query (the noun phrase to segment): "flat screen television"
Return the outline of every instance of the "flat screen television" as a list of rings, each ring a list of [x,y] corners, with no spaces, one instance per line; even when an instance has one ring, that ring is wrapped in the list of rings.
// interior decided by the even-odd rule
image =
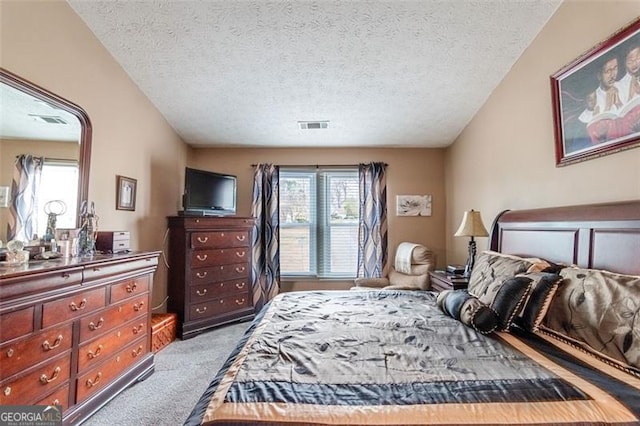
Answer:
[[[183,202],[184,214],[191,215],[236,215],[236,176],[195,169],[186,167],[185,172],[185,189],[183,197]]]

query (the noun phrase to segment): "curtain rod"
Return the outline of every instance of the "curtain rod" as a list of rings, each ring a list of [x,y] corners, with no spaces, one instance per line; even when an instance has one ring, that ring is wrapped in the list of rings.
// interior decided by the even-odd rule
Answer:
[[[337,164],[329,165],[325,164],[321,165],[316,164],[304,165],[287,165],[277,164],[278,167],[287,168],[344,168],[348,168],[357,167],[359,164]],[[251,164],[251,167],[255,167],[259,164]],[[384,166],[388,166],[388,164],[383,162]]]
[[[46,161],[68,162],[72,162],[76,163],[79,161],[75,159],[56,158],[48,157],[34,157],[37,158],[43,158],[45,162]],[[20,158],[22,156],[20,155],[16,155],[16,158]]]

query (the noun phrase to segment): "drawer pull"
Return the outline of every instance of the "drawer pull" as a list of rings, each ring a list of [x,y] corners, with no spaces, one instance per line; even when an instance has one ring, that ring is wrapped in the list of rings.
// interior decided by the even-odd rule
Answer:
[[[205,261],[208,257],[209,256],[205,254],[203,255],[198,254],[197,256],[196,254],[196,258],[200,261]]]
[[[203,296],[207,293],[207,289],[203,289],[202,293],[200,290],[196,290],[197,295],[199,296]]]
[[[237,267],[235,268],[236,272],[240,273],[244,272],[246,268],[244,267]]]
[[[101,328],[102,327],[104,323],[104,319],[101,317],[97,323],[91,322],[89,323],[88,328],[92,331],[94,331]]]
[[[136,349],[132,350],[132,357],[135,358],[139,356],[142,352],[143,348],[144,347],[140,346]]]
[[[94,267],[93,270],[95,272],[99,272],[101,269],[98,267]]]
[[[82,310],[86,307],[87,303],[87,301],[84,297],[78,306],[75,302],[71,302],[69,306],[71,310],[75,312],[75,311]]]
[[[207,271],[203,271],[205,272],[198,272],[197,271],[196,276],[201,279],[206,277],[207,275]]]
[[[52,405],[60,405],[60,403],[59,399],[55,399],[52,401]]]
[[[62,273],[62,278],[67,279],[71,276],[70,275],[69,273]]]
[[[245,299],[243,298],[239,300],[237,299],[235,299],[235,303],[238,305],[243,305],[245,303]]]
[[[4,395],[8,397],[11,393],[12,390],[10,386],[7,386],[4,390],[4,392],[3,390]]]
[[[220,299],[219,302],[220,304],[224,304],[224,302],[225,304],[224,299]]]
[[[54,371],[53,375],[49,378],[45,375],[47,374],[42,374],[40,378],[40,382],[43,384],[47,384],[57,379],[61,370],[61,366],[60,368],[59,366],[54,369]]]
[[[142,301],[137,304],[134,304],[133,307],[134,311],[140,311],[143,307],[145,303],[143,302],[145,301]]]
[[[236,239],[239,241],[244,241],[245,239],[245,235],[238,235],[240,236],[236,236]]]
[[[246,252],[244,251],[240,252],[236,252],[236,256],[242,258],[245,256]]]
[[[243,289],[245,286],[246,285],[245,282],[241,282],[243,283],[236,283],[236,285],[235,285],[237,289]]]
[[[197,241],[201,243],[206,243],[208,241],[208,237],[197,237]]]
[[[206,312],[207,308],[206,306],[202,308],[202,311],[200,308],[196,308],[196,312],[199,314],[201,314],[205,312]]]
[[[89,388],[90,388],[98,384],[99,383],[102,376],[102,373],[100,372],[99,371],[93,380],[89,379],[87,379],[86,383],[86,387]]]
[[[44,351],[49,351],[59,347],[63,339],[63,335],[58,335],[56,339],[53,344],[53,345],[50,344],[48,340],[46,340],[42,343],[42,347]]]
[[[135,336],[136,335],[141,332],[143,328],[143,324],[142,323],[138,325],[140,326],[135,327],[135,326],[133,327],[132,332]]]
[[[137,282],[135,282],[131,285],[127,285],[126,288],[126,292],[129,293],[133,293],[137,288]]]
[[[99,356],[100,355],[103,348],[103,345],[99,345],[95,352],[92,351],[88,351],[87,355],[89,359],[93,359]]]
[[[13,348],[9,348],[6,352],[7,357],[11,358],[14,354],[15,352]]]

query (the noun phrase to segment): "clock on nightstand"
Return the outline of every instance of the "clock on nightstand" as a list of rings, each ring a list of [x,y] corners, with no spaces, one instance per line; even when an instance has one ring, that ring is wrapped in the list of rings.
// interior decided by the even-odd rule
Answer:
[[[469,281],[468,277],[464,277],[463,275],[451,274],[444,271],[434,271],[429,273],[431,281],[431,289],[435,291],[451,290],[466,289],[468,285]]]

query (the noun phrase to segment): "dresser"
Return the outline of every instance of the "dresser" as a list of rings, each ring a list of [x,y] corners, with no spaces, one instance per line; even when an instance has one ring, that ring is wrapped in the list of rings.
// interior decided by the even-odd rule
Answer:
[[[251,240],[255,219],[243,217],[172,216],[168,218],[169,230],[169,256],[168,311],[178,313],[177,335],[181,338],[185,339],[216,326],[234,321],[251,319],[254,314],[251,283]]]
[[[154,360],[150,347],[150,296],[154,272],[157,268],[159,251],[116,255],[97,255],[90,258],[56,259],[12,266],[0,262],[0,405],[60,405],[63,409],[63,423],[68,424],[79,424],[126,387],[146,377],[153,372]]]

